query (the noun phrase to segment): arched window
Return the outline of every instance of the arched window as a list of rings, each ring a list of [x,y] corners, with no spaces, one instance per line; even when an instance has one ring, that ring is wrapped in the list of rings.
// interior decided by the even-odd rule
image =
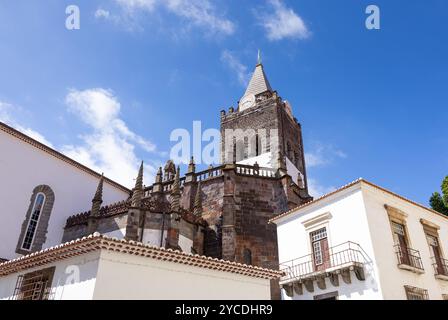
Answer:
[[[246,248],[243,251],[243,258],[244,264],[251,265],[252,263],[252,254],[250,249]]]
[[[300,168],[300,159],[299,152],[295,152],[294,155],[295,164],[297,168]]]
[[[35,234],[39,220],[45,200],[45,195],[42,193],[38,193],[34,203],[31,216],[28,222],[28,225],[26,231],[25,237],[22,244],[22,249],[29,250],[30,250]]]
[[[245,159],[244,157],[245,155],[245,148],[244,141],[240,139],[239,138],[236,142],[236,162],[238,162]]]
[[[247,159],[249,156],[249,139],[246,135],[243,139],[244,152],[243,159]]]
[[[39,185],[33,191],[25,219],[22,224],[21,231],[16,249],[16,253],[23,254],[30,254],[28,253],[41,250],[43,245],[46,241],[46,236],[48,229],[49,221],[55,198],[53,191],[48,185]]]
[[[293,160],[292,151],[291,146],[289,142],[287,142],[287,157],[291,160]]]
[[[256,150],[256,156],[259,156],[261,153],[261,142],[258,134],[256,134],[255,142],[256,144],[255,148]]]
[[[233,148],[232,153],[233,157],[232,159],[233,163],[236,163],[237,161],[237,152],[236,139],[237,138],[233,137]]]

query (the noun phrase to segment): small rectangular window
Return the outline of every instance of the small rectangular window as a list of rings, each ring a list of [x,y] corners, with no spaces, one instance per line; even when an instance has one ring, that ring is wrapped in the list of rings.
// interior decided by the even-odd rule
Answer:
[[[429,300],[428,291],[424,289],[419,288],[410,286],[405,286],[406,295],[408,300]]]
[[[311,239],[314,243],[314,241],[318,241],[322,239],[327,238],[327,235],[326,228],[323,228],[316,231],[312,232],[311,233]]]
[[[329,259],[329,251],[327,237],[327,233],[326,228],[321,228],[321,229],[314,231],[310,233],[310,237],[312,248],[313,253],[314,267],[316,271],[319,270],[324,269],[330,265],[328,265]]]
[[[15,300],[48,300],[52,298],[51,293],[51,287],[54,275],[55,267],[44,269],[25,274],[26,275],[20,275],[17,280],[13,298]]]
[[[404,226],[401,224],[394,222],[392,222],[393,231],[398,235],[404,236],[406,235]]]

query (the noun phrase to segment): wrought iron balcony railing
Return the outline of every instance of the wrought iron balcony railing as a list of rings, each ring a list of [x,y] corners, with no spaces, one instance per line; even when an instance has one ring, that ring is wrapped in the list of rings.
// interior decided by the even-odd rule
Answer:
[[[432,264],[434,269],[435,275],[446,276],[448,277],[448,260],[440,258],[432,257]]]
[[[285,272],[285,276],[281,278],[281,282],[285,283],[286,282],[305,279],[321,273],[329,272],[352,266],[361,267],[368,261],[367,256],[359,244],[349,241],[327,249],[329,254],[325,254],[323,258],[319,257],[317,264],[313,253],[280,264],[280,270]]]
[[[409,266],[416,269],[421,270],[423,271],[424,269],[420,255],[419,251],[408,247],[405,247],[399,244],[398,244],[394,246],[398,261],[398,265],[402,265]]]

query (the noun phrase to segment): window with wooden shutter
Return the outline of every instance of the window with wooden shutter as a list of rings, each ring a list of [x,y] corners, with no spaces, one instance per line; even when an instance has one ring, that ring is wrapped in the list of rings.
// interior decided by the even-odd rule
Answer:
[[[329,267],[329,258],[330,260],[328,241],[327,236],[327,232],[326,228],[322,228],[317,230],[310,233],[310,237],[313,253],[313,258],[314,266],[315,270],[323,270]]]

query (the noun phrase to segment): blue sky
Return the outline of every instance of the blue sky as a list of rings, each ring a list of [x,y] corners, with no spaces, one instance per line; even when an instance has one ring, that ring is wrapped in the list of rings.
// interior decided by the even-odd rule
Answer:
[[[219,127],[219,111],[235,105],[244,92],[246,82],[256,63],[257,49],[261,50],[264,67],[271,85],[292,104],[294,114],[302,124],[310,183],[316,195],[362,177],[426,205],[431,193],[439,189],[442,178],[448,174],[448,154],[446,142],[448,83],[447,2],[443,0],[420,1],[302,0],[293,1],[267,0],[254,1],[168,0],[70,0],[14,1],[0,0],[0,119],[50,144],[55,148],[129,186],[141,159],[145,160],[148,180],[158,166],[164,163],[173,144],[169,139],[172,130],[178,128],[191,129],[193,120],[201,120],[203,129]],[[365,29],[365,10],[368,4],[376,4],[381,9],[381,30]],[[81,12],[81,30],[65,29],[66,6],[76,4]]]

